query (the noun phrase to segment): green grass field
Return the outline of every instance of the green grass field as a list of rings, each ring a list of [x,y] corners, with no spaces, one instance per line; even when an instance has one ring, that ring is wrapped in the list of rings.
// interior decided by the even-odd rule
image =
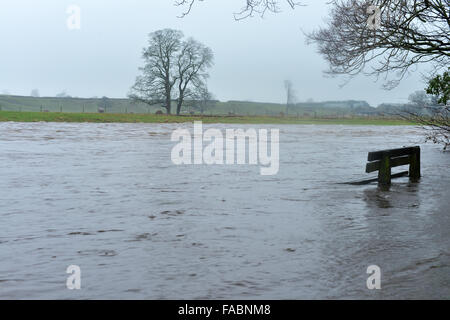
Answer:
[[[79,113],[34,112],[0,111],[0,122],[12,121],[15,122],[71,122],[80,123],[84,122],[99,123],[177,123],[199,121],[206,123],[226,123],[249,124],[330,124],[353,125],[410,125],[413,123],[398,119],[370,118],[353,118],[331,119],[319,119],[307,118],[285,117],[255,116],[183,116],[165,115],[141,114]]]

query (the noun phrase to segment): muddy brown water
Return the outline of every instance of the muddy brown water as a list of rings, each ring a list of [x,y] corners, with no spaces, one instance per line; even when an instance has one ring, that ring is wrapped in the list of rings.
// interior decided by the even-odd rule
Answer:
[[[53,123],[0,123],[0,299],[346,299],[351,298],[374,299],[450,298],[450,155],[434,145],[424,144],[419,130],[413,127],[281,125],[204,125],[205,128],[280,128],[280,172],[274,176],[260,176],[258,166],[174,166],[170,160],[171,147],[170,134],[178,126],[174,124],[75,124]],[[422,181],[417,184],[409,183],[407,178],[396,179],[389,191],[379,191],[375,184],[363,186],[340,185],[339,182],[368,178],[364,171],[368,151],[419,144],[422,148]],[[66,288],[66,267],[78,264],[82,271],[82,289],[71,291]],[[368,290],[366,268],[375,263],[382,271],[382,290]]]

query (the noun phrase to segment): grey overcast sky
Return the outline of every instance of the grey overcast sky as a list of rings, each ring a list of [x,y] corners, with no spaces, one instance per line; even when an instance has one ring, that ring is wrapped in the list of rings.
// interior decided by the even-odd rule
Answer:
[[[142,48],[146,45],[148,33],[163,28],[181,29],[187,36],[192,36],[212,48],[215,54],[215,62],[209,82],[210,89],[220,101],[237,100],[284,102],[283,80],[288,79],[293,81],[299,102],[311,98],[316,101],[354,99],[367,101],[375,106],[383,102],[405,102],[410,93],[425,86],[418,71],[403,81],[399,87],[391,91],[381,89],[381,82],[361,76],[340,89],[343,78],[326,78],[323,73],[327,66],[322,57],[317,54],[316,46],[307,46],[302,31],[308,32],[324,24],[329,8],[325,0],[305,0],[307,6],[292,10],[283,5],[283,13],[269,14],[263,19],[257,17],[236,22],[232,15],[242,7],[244,0],[207,0],[198,3],[187,17],[179,19],[183,9],[175,6],[172,0],[0,0],[0,92],[28,96],[33,88],[38,88],[42,96],[53,96],[65,90],[71,96],[86,97],[98,96],[125,97],[138,72],[138,68],[142,63],[141,56]],[[81,30],[68,30],[66,23],[68,16],[66,9],[73,4],[81,8]]]

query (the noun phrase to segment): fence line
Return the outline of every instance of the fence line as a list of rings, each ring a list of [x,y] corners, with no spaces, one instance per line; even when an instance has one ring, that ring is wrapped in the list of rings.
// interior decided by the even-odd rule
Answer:
[[[0,111],[36,112],[85,113],[133,114],[153,114],[160,110],[165,114],[167,113],[160,108],[155,108],[143,106],[115,106],[103,108],[95,105],[84,104],[73,106],[68,106],[63,104],[51,105],[47,105],[42,104],[38,106],[6,106],[0,104]],[[203,115],[215,116],[231,116],[265,117],[293,118],[302,119],[336,119],[373,118],[396,119],[396,117],[390,117],[379,114],[354,114],[343,112],[335,112],[326,113],[315,111],[293,111],[286,115],[283,111],[278,112],[271,110],[261,110],[259,113],[246,111],[244,110],[240,112],[233,111],[213,110],[206,110]],[[188,112],[187,110],[181,115],[202,115],[201,112]]]

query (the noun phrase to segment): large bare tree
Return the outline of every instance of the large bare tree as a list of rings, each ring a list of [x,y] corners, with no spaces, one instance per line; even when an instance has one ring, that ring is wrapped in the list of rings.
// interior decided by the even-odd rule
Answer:
[[[326,26],[310,34],[308,39],[318,45],[319,51],[329,63],[329,73],[335,75],[343,74],[352,76],[362,72],[367,74],[379,76],[385,75],[385,88],[394,88],[398,83],[412,67],[424,63],[432,66],[432,73],[438,72],[450,64],[450,32],[449,0],[331,0],[332,9],[330,18]]]
[[[171,106],[175,89],[177,92],[177,102],[176,111],[179,116],[184,99],[189,96],[196,86],[200,86],[204,80],[208,77],[207,69],[212,66],[213,58],[212,50],[195,40],[191,38],[183,40],[184,35],[181,31],[169,29],[163,29],[150,34],[149,39],[149,46],[144,49],[143,56],[145,63],[144,67],[140,68],[141,74],[136,79],[135,83],[131,89],[129,96],[134,102],[142,102],[150,105],[161,104],[165,107],[167,114],[171,114]]]
[[[137,77],[135,83],[131,89],[129,96],[133,101],[142,102],[150,105],[163,104],[166,110],[167,114],[171,113],[172,90],[177,80],[177,77],[174,71],[174,66],[177,56],[182,44],[183,32],[170,29],[162,29],[149,34],[149,46],[143,50],[143,58],[146,64],[139,70],[143,73]]]

